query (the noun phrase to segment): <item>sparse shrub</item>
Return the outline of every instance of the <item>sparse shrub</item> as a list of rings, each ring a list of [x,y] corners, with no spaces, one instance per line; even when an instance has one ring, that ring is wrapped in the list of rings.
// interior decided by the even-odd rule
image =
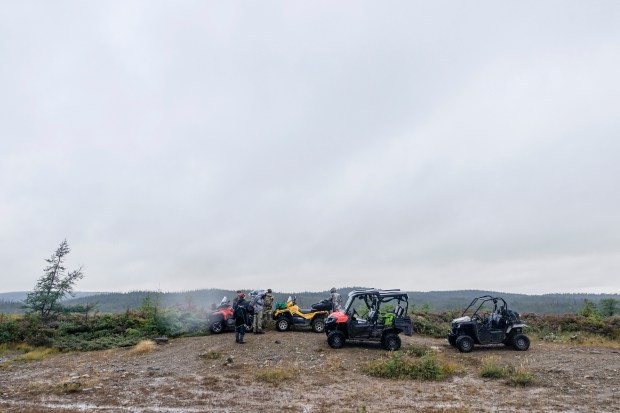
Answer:
[[[151,352],[155,350],[157,345],[154,341],[150,340],[144,340],[135,345],[135,347],[130,351],[134,354],[143,354]]]
[[[272,384],[276,384],[289,379],[293,377],[294,375],[290,370],[281,368],[276,368],[272,369],[269,369],[261,371],[256,374],[256,379],[259,381],[266,382]]]
[[[483,360],[483,364],[480,373],[481,377],[497,379],[506,377],[508,375],[508,371],[506,367],[499,365],[497,358],[493,357],[488,357]]]

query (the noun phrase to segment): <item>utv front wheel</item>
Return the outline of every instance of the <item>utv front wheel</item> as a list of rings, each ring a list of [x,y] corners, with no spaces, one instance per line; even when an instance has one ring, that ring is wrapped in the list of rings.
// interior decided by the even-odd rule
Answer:
[[[328,343],[332,348],[339,349],[343,347],[345,342],[345,338],[343,334],[338,331],[334,331],[330,333],[329,334],[327,339]]]
[[[320,318],[318,318],[313,322],[312,327],[313,331],[317,333],[323,333],[325,329],[325,323],[324,319]]]
[[[224,326],[223,321],[217,321],[212,324],[210,328],[211,332],[215,334],[219,334],[223,332]]]
[[[473,350],[474,344],[474,343],[472,338],[468,336],[461,336],[456,339],[456,340],[455,344],[459,351],[465,353],[471,352]]]
[[[396,334],[390,333],[385,336],[382,341],[383,343],[384,348],[389,351],[397,351],[401,346],[401,341],[400,337]]]
[[[514,336],[512,343],[514,349],[520,351],[524,351],[528,350],[530,345],[530,341],[529,339],[526,335],[522,334],[518,334]]]
[[[282,317],[276,320],[276,329],[281,332],[287,331],[289,329],[290,325],[288,318]]]

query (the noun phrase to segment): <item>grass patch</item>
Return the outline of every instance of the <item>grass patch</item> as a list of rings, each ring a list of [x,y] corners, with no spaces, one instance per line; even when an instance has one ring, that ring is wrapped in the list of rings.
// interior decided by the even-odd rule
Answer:
[[[516,368],[511,366],[504,366],[500,365],[495,357],[489,357],[484,359],[483,360],[483,364],[480,371],[480,376],[485,378],[496,379],[507,379],[506,384],[513,386],[529,386],[535,384],[535,379],[532,373],[527,370],[523,367]]]
[[[430,346],[420,344],[412,343],[405,349],[405,353],[408,355],[412,356],[421,357],[428,353],[432,353],[433,351]]]
[[[214,360],[218,359],[221,357],[221,353],[219,351],[211,349],[211,350],[206,351],[206,352],[199,355],[199,357],[203,359]]]
[[[36,348],[25,343],[4,343],[0,345],[0,355],[19,353],[26,353],[35,349]]]
[[[151,352],[155,350],[157,345],[154,341],[150,340],[143,340],[138,343],[135,346],[131,351],[132,354],[145,354]]]
[[[40,360],[52,354],[58,353],[58,349],[52,348],[35,348],[17,357],[15,361],[25,361],[27,362]]]
[[[454,365],[439,361],[433,352],[428,352],[420,357],[413,358],[400,352],[393,352],[377,360],[369,362],[366,367],[367,373],[372,376],[385,378],[398,379],[437,380],[442,380],[455,373],[456,369]]]
[[[74,393],[81,391],[81,383],[76,381],[63,382],[60,389],[61,393],[67,394]]]
[[[504,378],[508,376],[508,369],[504,366],[499,366],[497,358],[493,357],[489,357],[484,359],[483,360],[483,364],[480,373],[481,377],[487,378],[498,379]]]
[[[256,373],[256,379],[259,381],[268,383],[272,384],[276,384],[288,379],[292,378],[294,375],[290,370],[281,368],[275,368],[273,369],[269,369]]]
[[[534,376],[530,372],[525,369],[521,367],[521,368],[514,369],[510,372],[510,376],[508,377],[507,384],[513,386],[521,386],[523,387],[533,385],[535,382]]]

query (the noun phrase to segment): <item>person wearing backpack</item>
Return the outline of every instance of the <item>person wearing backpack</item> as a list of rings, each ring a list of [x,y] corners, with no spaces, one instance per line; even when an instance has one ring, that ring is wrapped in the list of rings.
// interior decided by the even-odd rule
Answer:
[[[241,292],[238,296],[238,300],[233,308],[235,320],[235,333],[235,342],[241,344],[245,344],[244,338],[246,331],[246,327],[249,323],[249,314],[251,314],[251,308],[249,304],[245,299],[245,294]]]

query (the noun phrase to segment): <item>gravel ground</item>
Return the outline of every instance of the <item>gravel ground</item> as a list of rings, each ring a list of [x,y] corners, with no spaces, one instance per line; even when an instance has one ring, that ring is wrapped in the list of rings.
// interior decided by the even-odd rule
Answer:
[[[82,353],[60,353],[32,362],[17,362],[6,356],[0,369],[0,412],[201,412],[452,412],[620,412],[620,351],[616,348],[562,345],[534,341],[528,352],[518,352],[506,347],[476,348],[472,353],[462,354],[448,345],[447,341],[420,337],[403,337],[403,347],[413,343],[433,346],[440,359],[459,365],[459,373],[444,381],[436,382],[374,378],[364,373],[364,363],[386,355],[385,351],[373,344],[349,344],[337,351],[328,347],[325,335],[306,331],[277,332],[269,331],[262,335],[248,334],[246,345],[235,344],[233,332],[203,337],[175,339],[141,355],[130,348]],[[496,357],[499,364],[525,368],[535,376],[536,384],[526,387],[511,387],[502,379],[483,379],[479,374],[484,358]],[[283,373],[285,378],[272,383],[259,379],[261,373],[268,379]]]

